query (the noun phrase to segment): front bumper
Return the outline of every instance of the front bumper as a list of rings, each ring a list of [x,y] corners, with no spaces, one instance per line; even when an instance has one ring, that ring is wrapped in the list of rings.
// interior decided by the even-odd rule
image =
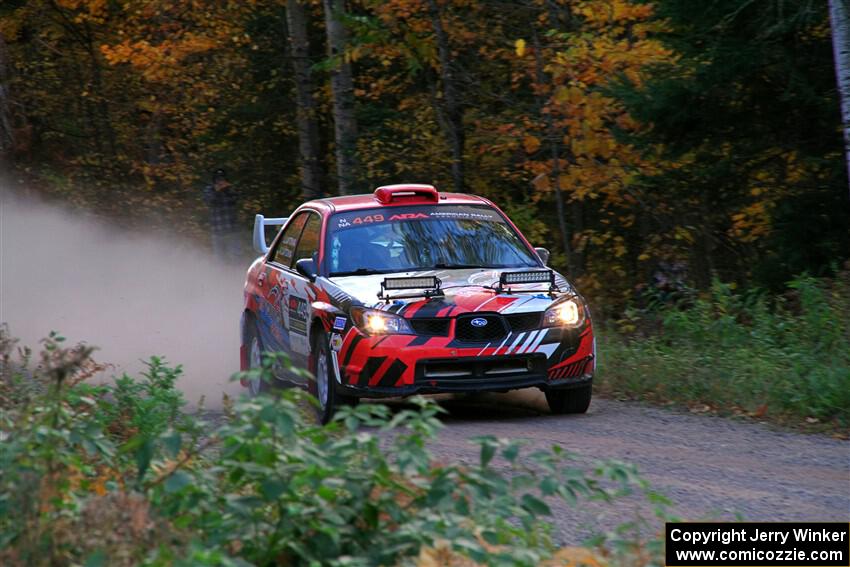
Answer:
[[[365,336],[354,328],[337,340],[338,348],[331,353],[337,375],[337,390],[346,395],[360,397],[391,397],[450,392],[501,392],[523,388],[536,387],[544,390],[572,388],[587,384],[593,379],[595,351],[591,326],[587,325],[583,329],[567,330],[557,328],[539,329],[509,336],[495,344],[463,345],[448,337],[432,337],[426,340],[412,335]]]
[[[444,384],[435,386],[424,384],[388,388],[382,387],[360,387],[348,385],[337,385],[337,391],[347,396],[376,398],[391,397],[404,397],[421,394],[458,393],[489,392],[506,392],[512,390],[528,388],[538,388],[542,390],[569,389],[585,386],[592,383],[593,376],[589,374],[584,374],[577,378],[554,380],[549,380],[544,376],[533,376],[507,381],[485,381],[475,384],[462,384],[450,385]]]

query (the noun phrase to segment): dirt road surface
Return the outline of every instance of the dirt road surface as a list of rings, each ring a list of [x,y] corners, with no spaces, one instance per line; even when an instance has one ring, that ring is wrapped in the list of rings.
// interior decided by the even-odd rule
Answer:
[[[760,424],[667,410],[636,403],[595,398],[588,413],[580,416],[548,416],[542,395],[525,391],[468,400],[454,400],[441,404],[450,411],[443,421],[445,427],[431,447],[436,458],[445,462],[477,462],[478,452],[468,439],[481,435],[527,439],[528,449],[547,449],[555,443],[585,459],[612,459],[636,464],[643,478],[676,503],[670,511],[682,519],[734,520],[739,516],[750,521],[850,521],[850,443],[821,435],[808,435],[774,429]],[[562,543],[578,543],[597,531],[606,531],[639,515],[652,519],[652,506],[632,497],[613,504],[587,503],[574,510],[560,503],[554,507],[555,539]],[[662,529],[658,521],[652,523]]]

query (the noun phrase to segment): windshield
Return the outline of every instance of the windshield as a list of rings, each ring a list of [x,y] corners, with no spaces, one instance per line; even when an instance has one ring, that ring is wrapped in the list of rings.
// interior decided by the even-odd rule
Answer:
[[[513,229],[497,211],[486,206],[423,205],[362,210],[336,214],[329,220],[326,247],[326,266],[330,276],[457,268],[516,268],[539,267],[539,263]]]

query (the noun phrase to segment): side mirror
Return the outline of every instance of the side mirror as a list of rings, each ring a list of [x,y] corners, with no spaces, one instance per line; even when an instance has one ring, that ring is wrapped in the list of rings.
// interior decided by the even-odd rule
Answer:
[[[550,257],[550,253],[548,249],[540,247],[535,247],[535,251],[544,265],[548,265],[548,262]]]
[[[317,276],[317,271],[315,263],[312,259],[306,258],[298,259],[295,265],[295,268],[298,273],[311,281],[311,282],[315,280]]]

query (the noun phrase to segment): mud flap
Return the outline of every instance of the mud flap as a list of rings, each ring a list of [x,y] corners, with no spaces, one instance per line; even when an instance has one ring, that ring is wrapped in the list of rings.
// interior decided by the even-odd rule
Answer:
[[[240,318],[240,348],[239,352],[240,364],[240,371],[246,371],[249,369],[248,352],[248,347],[245,343],[245,336],[246,314],[244,310]],[[248,383],[247,379],[243,377],[244,378],[240,378],[240,385],[243,387],[248,387]]]
[[[341,384],[341,375],[338,358],[337,352],[332,350],[331,355],[333,365],[333,369],[337,382],[337,383]]]

